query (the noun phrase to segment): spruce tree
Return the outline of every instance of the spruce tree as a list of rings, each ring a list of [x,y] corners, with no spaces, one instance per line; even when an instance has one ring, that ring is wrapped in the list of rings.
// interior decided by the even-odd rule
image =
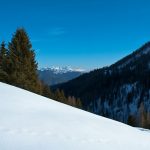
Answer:
[[[140,114],[140,122],[139,120],[140,124],[140,128],[141,127],[145,128],[146,126],[146,113],[145,108],[143,102],[140,104],[139,112]]]
[[[49,86],[44,84],[45,83],[42,83],[43,87],[42,85],[42,95],[49,98],[53,98],[53,95],[51,91]]]
[[[11,42],[9,44],[9,57],[11,61],[10,62],[9,72],[10,74],[10,80],[11,84],[15,85],[22,88],[29,90],[33,92],[40,93],[41,89],[40,83],[38,79],[37,70],[37,64],[35,60],[35,54],[32,48],[32,46],[28,36],[26,32],[23,28],[18,28],[12,38]]]
[[[7,68],[7,49],[5,47],[5,43],[4,40],[1,44],[0,49],[0,81],[5,82],[7,83],[8,79]]]

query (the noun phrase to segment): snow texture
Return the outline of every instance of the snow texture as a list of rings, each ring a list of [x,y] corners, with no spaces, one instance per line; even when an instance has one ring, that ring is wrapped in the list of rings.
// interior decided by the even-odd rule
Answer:
[[[0,150],[84,150],[146,150],[150,149],[150,131],[134,128],[129,126],[121,123],[80,110],[54,101],[32,93],[12,86],[6,84],[0,83]]]

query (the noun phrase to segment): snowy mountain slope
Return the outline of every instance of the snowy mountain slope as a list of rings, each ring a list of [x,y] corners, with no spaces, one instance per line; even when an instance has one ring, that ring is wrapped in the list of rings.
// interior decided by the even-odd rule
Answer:
[[[112,120],[108,119],[86,112],[54,101],[32,93],[6,84],[0,83],[0,149],[3,150],[84,150],[82,149],[89,150],[135,150],[148,150],[150,147],[150,133],[146,131],[143,131]]]

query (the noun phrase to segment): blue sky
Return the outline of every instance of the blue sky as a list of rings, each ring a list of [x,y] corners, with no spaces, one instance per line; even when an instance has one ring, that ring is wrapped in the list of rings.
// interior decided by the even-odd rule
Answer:
[[[6,0],[1,2],[0,17],[0,40],[10,41],[12,34],[16,29],[18,27],[24,27],[28,33],[36,53],[36,58],[40,67],[51,66],[68,66],[79,67],[89,69],[97,68],[112,64],[113,63],[124,56],[130,53],[146,42],[150,40],[150,0],[31,0],[21,1],[17,0],[9,1]]]

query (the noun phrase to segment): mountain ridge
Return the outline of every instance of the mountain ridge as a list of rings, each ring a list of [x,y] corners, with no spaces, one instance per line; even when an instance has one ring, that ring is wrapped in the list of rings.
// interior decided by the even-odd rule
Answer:
[[[68,66],[62,67],[56,67],[52,66],[54,67],[48,67],[39,69],[38,71],[39,77],[45,84],[49,85],[53,85],[61,83],[66,82],[75,78],[86,72],[86,70],[78,68],[73,68]]]
[[[87,110],[94,113],[113,119],[135,126],[144,126],[144,124],[147,124],[146,127],[150,128],[150,99],[149,101],[150,93],[150,77],[149,79],[150,73],[150,41],[138,49],[131,54],[127,56],[113,64],[108,67],[103,68],[94,70],[89,73],[84,74],[77,78],[70,81],[66,83],[55,86],[54,89],[58,88],[64,91],[66,95],[70,95],[73,96],[78,97],[82,100],[83,104],[83,109]],[[143,117],[146,123],[141,124],[141,120]]]
[[[54,66],[50,67],[45,67],[38,70],[43,71],[47,71],[45,70],[50,71],[48,70],[54,71],[55,74],[61,73],[64,74],[62,73],[73,72],[82,72],[80,73],[85,72],[86,72],[86,70],[79,68],[73,68],[69,66],[60,67],[58,66]]]

